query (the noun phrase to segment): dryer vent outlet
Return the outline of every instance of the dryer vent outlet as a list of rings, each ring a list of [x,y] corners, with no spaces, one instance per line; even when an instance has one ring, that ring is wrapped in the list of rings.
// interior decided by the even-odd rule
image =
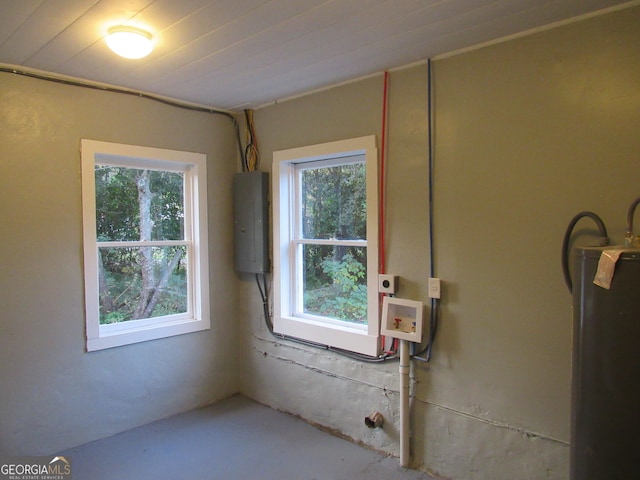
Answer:
[[[394,275],[380,274],[378,283],[379,293],[394,294],[397,292],[398,286],[398,276]]]

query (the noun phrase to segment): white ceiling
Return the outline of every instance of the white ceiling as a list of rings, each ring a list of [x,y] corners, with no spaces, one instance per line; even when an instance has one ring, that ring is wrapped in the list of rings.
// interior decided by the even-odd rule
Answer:
[[[0,0],[0,64],[15,66],[100,82],[228,110],[251,108],[335,84],[406,65],[616,6],[638,4],[624,0]],[[104,37],[107,27],[123,23],[145,26],[155,34],[157,45],[151,56],[141,60],[127,60],[117,57],[105,46]]]

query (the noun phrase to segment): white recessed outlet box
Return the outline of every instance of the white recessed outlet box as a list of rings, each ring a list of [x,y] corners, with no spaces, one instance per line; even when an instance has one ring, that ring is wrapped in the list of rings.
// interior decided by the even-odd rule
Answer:
[[[423,323],[423,303],[418,301],[409,300],[385,296],[383,302],[381,333],[383,335],[402,340],[406,340],[418,343],[422,343]]]
[[[379,293],[394,294],[397,292],[398,286],[398,276],[394,275],[382,274],[378,274],[378,289]]]

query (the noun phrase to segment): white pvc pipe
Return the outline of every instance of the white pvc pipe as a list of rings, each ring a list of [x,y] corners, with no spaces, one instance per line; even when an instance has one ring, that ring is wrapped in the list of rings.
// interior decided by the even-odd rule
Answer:
[[[409,352],[409,341],[405,340],[400,340],[400,361],[399,365],[400,379],[400,462],[402,467],[409,467],[410,459],[410,413],[409,390],[410,357]]]

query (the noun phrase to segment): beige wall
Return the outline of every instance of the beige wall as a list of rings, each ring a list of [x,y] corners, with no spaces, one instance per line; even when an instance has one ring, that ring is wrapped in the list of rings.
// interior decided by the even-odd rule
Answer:
[[[640,8],[636,7],[448,58],[434,61],[435,149],[435,269],[444,282],[440,330],[431,366],[413,365],[413,454],[414,464],[454,479],[567,479],[568,473],[572,301],[561,276],[560,249],[566,224],[579,210],[594,210],[604,218],[614,239],[621,242],[627,207],[640,192]],[[246,277],[239,296],[248,300],[243,313],[247,347],[242,390],[262,401],[338,431],[372,447],[397,454],[398,396],[397,364],[371,365],[351,361],[333,354],[275,340],[263,329],[256,287]],[[401,276],[399,296],[427,302],[428,254],[426,65],[391,73],[388,173],[388,271]],[[383,77],[378,77],[263,108],[254,114],[265,169],[270,167],[272,151],[362,135],[380,134]],[[388,418],[383,431],[366,429],[362,419],[376,408]]]
[[[231,122],[223,117],[196,113],[129,96],[89,90],[1,73],[0,78],[0,271],[0,454],[47,454],[205,404],[238,391],[236,363],[229,360],[235,350],[236,331],[231,321],[235,297],[231,233],[231,179],[236,167],[236,149]],[[207,153],[208,163],[212,330],[85,354],[84,323],[80,162],[79,145],[82,138]]]

